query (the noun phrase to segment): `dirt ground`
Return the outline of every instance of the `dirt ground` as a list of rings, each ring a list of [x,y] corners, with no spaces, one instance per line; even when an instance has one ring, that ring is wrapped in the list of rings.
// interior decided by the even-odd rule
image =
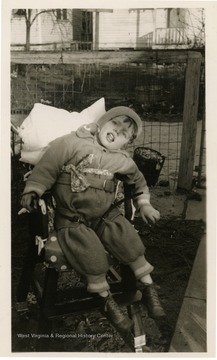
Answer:
[[[12,352],[17,353],[38,351],[38,345],[43,344],[45,352],[86,352],[129,353],[133,351],[128,341],[124,341],[105,317],[97,310],[91,310],[55,319],[52,324],[53,336],[48,339],[40,338],[41,333],[38,327],[39,309],[32,292],[29,293],[28,299],[30,310],[30,316],[29,320],[20,319],[15,309],[16,295],[16,289],[21,271],[28,243],[28,215],[18,216],[17,213],[20,208],[19,203],[21,187],[20,175],[18,167],[12,186],[12,232]],[[138,217],[135,221],[135,225],[146,247],[146,257],[154,266],[153,279],[159,287],[159,295],[163,306],[167,315],[165,321],[158,323],[148,317],[146,308],[141,305],[141,313],[146,334],[147,348],[152,352],[167,352],[172,338],[179,313],[196,253],[205,225],[202,221],[188,221],[172,216],[160,220],[157,224],[150,226],[144,225]],[[59,281],[59,286],[63,288],[70,286],[71,275],[66,273]],[[38,266],[43,278],[44,268],[43,264]]]

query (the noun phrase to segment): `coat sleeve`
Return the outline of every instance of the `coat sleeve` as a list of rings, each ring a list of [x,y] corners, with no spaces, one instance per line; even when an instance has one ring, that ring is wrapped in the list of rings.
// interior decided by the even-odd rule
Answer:
[[[73,146],[76,141],[75,133],[71,133],[69,134],[58,138],[51,142],[47,150],[41,159],[38,163],[34,168],[31,174],[27,180],[25,188],[23,194],[30,193],[28,192],[33,191],[37,193],[40,198],[45,191],[50,189],[56,181],[61,171],[63,165],[73,157],[73,150],[75,147]]]
[[[144,176],[140,171],[137,166],[135,162],[129,157],[127,158],[126,158],[122,161],[122,165],[120,170],[120,174],[123,175],[123,181],[127,183],[128,184],[134,184],[135,186],[134,194],[141,193],[140,195],[135,198],[134,203],[137,209],[138,209],[144,204],[150,204],[150,194],[148,186]]]

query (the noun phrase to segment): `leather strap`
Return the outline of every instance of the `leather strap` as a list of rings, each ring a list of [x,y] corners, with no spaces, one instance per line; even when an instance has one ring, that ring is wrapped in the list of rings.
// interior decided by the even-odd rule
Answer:
[[[90,185],[90,187],[101,190],[104,190],[106,192],[111,192],[111,193],[115,192],[115,188],[116,188],[114,180],[102,179],[95,178],[91,178],[87,177],[88,181]]]

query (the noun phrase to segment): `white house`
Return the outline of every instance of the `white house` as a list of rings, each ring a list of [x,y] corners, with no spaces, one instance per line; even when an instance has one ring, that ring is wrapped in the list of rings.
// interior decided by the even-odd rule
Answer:
[[[98,49],[127,48],[139,49],[148,48],[170,48],[191,47],[195,45],[204,45],[204,13],[203,9],[192,8],[194,9],[179,8],[173,9],[174,8],[152,9],[125,9],[115,10],[111,13],[100,12],[99,27]]]
[[[31,50],[55,50],[61,48],[70,48],[79,43],[92,44],[92,13],[83,10],[75,9],[34,9],[30,10],[26,9],[13,9],[11,16],[11,49],[16,50],[25,50],[27,27],[26,23],[27,17],[32,23],[30,30],[30,38]]]
[[[31,26],[30,33],[30,42],[32,50],[54,50],[60,48],[72,50],[104,50],[130,48],[134,49],[157,48],[190,48],[194,46],[199,47],[204,46],[204,10],[195,8],[188,9],[184,8],[150,8],[146,9],[39,9],[30,11],[31,21],[36,17]],[[11,16],[11,48],[14,50],[24,50],[26,42],[26,19],[27,9],[13,9]]]

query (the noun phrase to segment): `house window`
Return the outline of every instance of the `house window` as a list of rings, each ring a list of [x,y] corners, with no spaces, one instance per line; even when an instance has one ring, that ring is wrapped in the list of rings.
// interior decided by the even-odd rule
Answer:
[[[86,50],[90,48],[90,50],[92,45],[91,45],[93,38],[93,27],[92,12],[88,11],[85,11],[81,9],[73,9],[72,16],[73,37],[73,40],[82,43],[81,47]]]
[[[25,16],[26,14],[26,9],[16,9],[18,10],[13,10],[13,15],[16,16]]]
[[[90,41],[92,40],[92,13],[87,11],[82,11],[82,19],[81,23],[82,25],[81,34],[83,38],[83,40]]]
[[[56,14],[57,20],[67,20],[67,9],[56,9]]]

